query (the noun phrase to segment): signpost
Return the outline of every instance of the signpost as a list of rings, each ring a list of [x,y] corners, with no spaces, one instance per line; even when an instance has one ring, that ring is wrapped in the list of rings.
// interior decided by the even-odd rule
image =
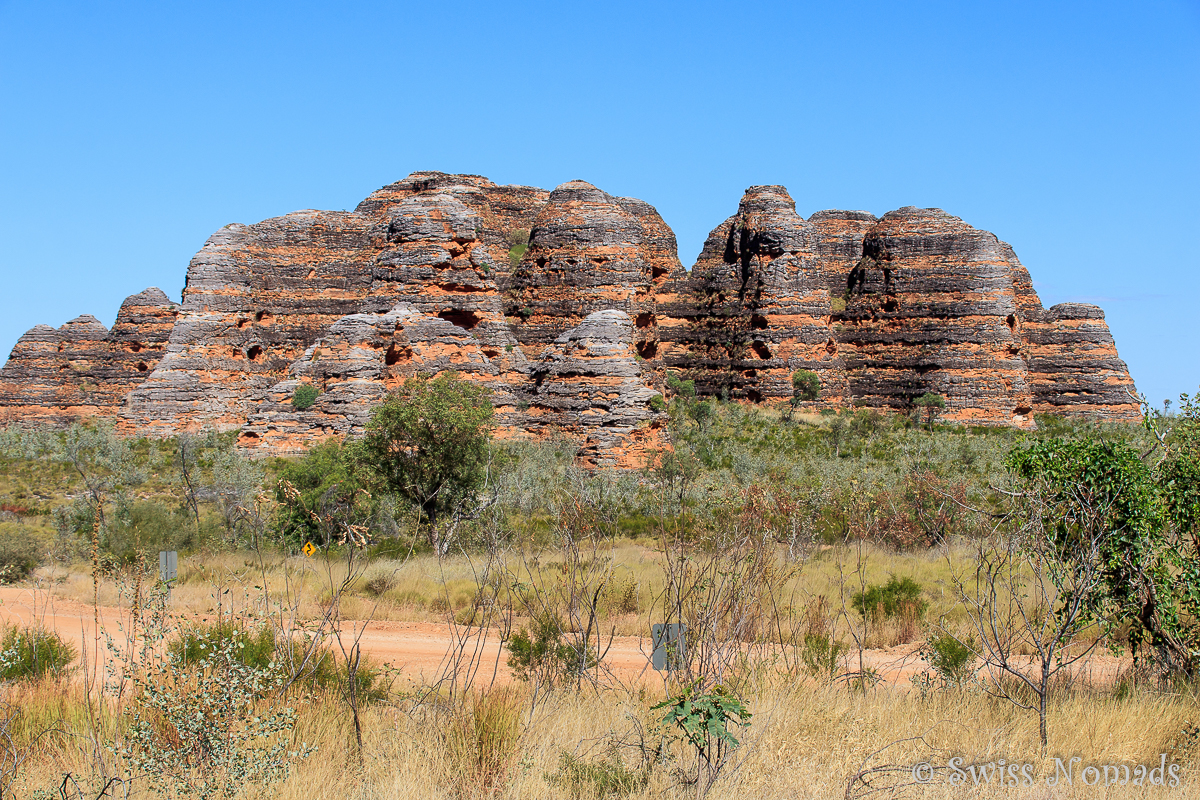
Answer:
[[[160,580],[167,586],[167,599],[169,600],[172,583],[177,577],[178,571],[178,555],[177,551],[160,551],[159,556]]]
[[[311,541],[306,543],[302,549],[302,551],[306,556],[311,558],[317,551],[317,548]]]
[[[681,668],[685,662],[686,654],[685,650],[686,644],[685,640],[686,626],[679,624],[660,624],[651,625],[653,651],[652,656],[652,665],[655,670],[661,670],[673,671]]]
[[[167,583],[177,578],[178,568],[178,555],[177,551],[160,551],[159,556],[160,580]]]

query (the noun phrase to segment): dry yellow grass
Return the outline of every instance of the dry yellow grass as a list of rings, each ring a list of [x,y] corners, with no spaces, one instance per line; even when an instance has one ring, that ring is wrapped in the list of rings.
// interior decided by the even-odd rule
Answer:
[[[347,567],[344,561],[239,551],[181,558],[179,576],[172,594],[172,608],[181,614],[212,614],[218,602],[248,610],[262,604],[264,586],[275,602],[295,603],[296,614],[302,618],[319,617],[332,592],[347,576]],[[794,575],[776,589],[778,605],[802,613],[813,599],[823,596],[833,610],[840,610],[843,579],[846,608],[860,584],[885,583],[890,576],[911,577],[923,585],[929,604],[927,619],[944,620],[952,627],[962,620],[962,611],[954,601],[945,549],[898,554],[868,544],[850,551],[826,547],[816,550],[804,563],[791,565]],[[404,561],[380,559],[360,566],[361,572],[342,600],[342,618],[402,621],[443,621],[447,610],[458,611],[470,605],[476,597],[483,556],[453,556],[443,559],[422,555]],[[598,551],[597,557],[611,561],[613,591],[632,581],[639,615],[647,611],[664,588],[661,551],[647,544],[619,542]],[[80,564],[71,569],[47,569],[40,571],[57,596],[90,604],[93,598],[90,565]],[[530,563],[541,577],[551,576],[562,558],[554,552],[508,552],[502,557],[503,591],[512,579],[528,580]],[[101,582],[100,604],[113,607],[122,603],[118,583],[108,577]],[[870,631],[869,647],[897,645],[895,630]],[[618,622],[618,635],[643,635],[643,621],[636,616]],[[955,561],[969,565],[970,547],[960,546],[949,551]],[[386,589],[371,591],[372,582]],[[855,571],[861,558],[861,578]]]
[[[942,783],[910,788],[901,796],[939,798],[1195,797],[1200,790],[1195,750],[1172,748],[1172,742],[1196,712],[1193,699],[1175,695],[1140,694],[1120,701],[1077,694],[1055,704],[1051,720],[1052,743],[1048,756],[1040,753],[1035,719],[979,692],[946,691],[929,695],[886,689],[864,694],[773,679],[750,690],[747,702],[755,715],[734,758],[714,787],[710,798],[840,798],[849,777],[864,766],[930,764],[943,766],[955,755],[968,764],[1001,760],[1031,764],[1034,786],[952,786]],[[404,702],[370,707],[364,714],[364,754],[360,765],[348,713],[336,697],[326,695],[304,704],[294,736],[320,748],[283,783],[249,796],[287,800],[458,799],[480,795],[450,731],[448,715]],[[494,797],[539,799],[571,796],[566,788],[546,779],[557,771],[564,750],[587,760],[600,758],[612,741],[633,742],[637,727],[652,722],[648,708],[659,693],[613,688],[596,693],[559,692],[530,710],[528,693],[518,693],[519,733]],[[1111,764],[1158,764],[1161,753],[1183,768],[1183,784],[1174,788],[1086,787],[1081,780],[1083,766]],[[16,789],[20,798],[57,781],[66,770],[87,776],[90,765],[83,739],[59,735],[41,748]],[[47,707],[63,708],[71,733],[82,734],[79,696],[60,697],[63,687],[47,684],[21,695],[23,709],[37,706],[39,721],[54,719]],[[669,763],[655,767],[637,798],[690,797],[695,791],[679,784]],[[1049,789],[1045,781],[1056,774],[1054,758],[1083,757],[1074,767],[1074,786]],[[899,742],[874,758],[870,755],[891,742]],[[110,758],[110,769],[120,771],[121,763]]]
[[[1033,786],[950,786],[942,782],[904,789],[904,797],[955,798],[1200,797],[1196,752],[1182,735],[1199,710],[1194,696],[1137,690],[1117,700],[1107,686],[1062,691],[1050,705],[1050,753],[1040,752],[1036,717],[977,689],[922,692],[886,683],[863,695],[841,682],[830,687],[763,669],[740,689],[755,717],[709,798],[840,798],[855,771],[892,763],[908,770],[919,761],[943,767],[956,755],[967,765],[1004,760],[1030,764]],[[606,757],[614,746],[631,768],[637,764],[639,732],[651,731],[655,718],[649,707],[666,695],[663,687],[611,685],[600,690],[533,696],[520,684],[511,696],[519,733],[510,750],[499,746],[491,781],[478,781],[461,733],[483,712],[469,693],[454,709],[413,702],[415,686],[407,685],[389,702],[369,706],[362,715],[364,749],[360,760],[347,707],[335,694],[302,700],[295,738],[319,747],[284,783],[246,796],[288,799],[464,798],[482,796],[481,785],[495,784],[497,798],[558,798],[574,796],[568,787],[547,778],[558,773],[563,752],[590,762]],[[210,614],[217,605],[247,614],[261,610],[264,586],[276,601],[293,600],[299,618],[318,617],[331,592],[347,575],[342,562],[229,553],[183,561],[171,605],[181,616]],[[891,575],[914,578],[925,587],[930,618],[956,620],[945,554],[900,555],[866,547],[852,552],[818,551],[777,589],[775,600],[798,625],[816,598],[825,597],[828,612],[861,583],[883,583]],[[370,563],[341,606],[343,618],[435,621],[473,601],[477,587],[478,561],[462,558]],[[22,710],[18,742],[44,726],[63,731],[42,741],[21,776],[17,797],[57,784],[63,773],[94,774],[79,682],[5,686],[5,697]],[[662,589],[661,555],[646,546],[623,543],[598,554],[611,560],[614,583],[635,585],[639,613],[613,616],[614,622],[642,635],[650,602]],[[1094,764],[1157,764],[1161,753],[1183,768],[1184,784],[1176,788],[1082,786],[1082,768]],[[655,765],[632,798],[693,797],[695,789],[681,784],[673,762]],[[90,603],[91,577],[80,571],[42,572],[59,595]],[[1075,786],[1048,788],[1058,758],[1076,757]],[[504,575],[529,574],[530,554],[507,554]],[[121,584],[109,578],[102,584],[101,603],[123,605]],[[545,553],[533,569],[550,577],[560,568],[553,553]],[[887,627],[868,633],[877,645],[891,643],[900,633]],[[125,766],[108,753],[110,774],[125,774]],[[843,588],[843,577],[860,564],[863,574]],[[105,728],[111,733],[115,725],[110,704]],[[950,553],[956,560],[970,556],[966,548]],[[652,747],[660,740],[651,734],[643,743]],[[843,637],[847,620],[834,620]],[[576,796],[591,797],[585,786]]]

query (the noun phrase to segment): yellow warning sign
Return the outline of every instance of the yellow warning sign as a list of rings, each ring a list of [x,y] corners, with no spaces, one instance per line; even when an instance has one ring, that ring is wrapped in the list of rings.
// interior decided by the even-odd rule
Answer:
[[[302,549],[302,551],[306,556],[311,557],[317,552],[317,548],[312,542],[308,542]]]

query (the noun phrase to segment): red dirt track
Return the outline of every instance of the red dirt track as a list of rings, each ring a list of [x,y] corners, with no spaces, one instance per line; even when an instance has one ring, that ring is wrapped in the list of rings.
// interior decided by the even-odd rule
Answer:
[[[390,665],[412,680],[434,680],[451,650],[454,640],[446,623],[373,621],[367,624],[360,641],[363,652],[375,660]],[[44,593],[35,594],[31,588],[17,586],[0,587],[0,625],[26,625],[35,619],[77,645],[83,641],[91,647],[94,641],[94,612],[91,605],[56,597],[45,599]],[[615,636],[603,662],[614,678],[624,681],[653,680],[656,676],[649,663],[650,646],[648,638]],[[876,671],[885,682],[905,686],[927,666],[917,655],[918,643],[884,649],[863,651],[863,665]],[[486,681],[495,667],[499,682],[511,681],[512,676],[495,636],[482,645],[479,674]],[[1127,660],[1094,653],[1084,668],[1090,680],[1110,684]],[[100,626],[119,643],[124,638],[120,630],[121,610],[110,607],[100,607]],[[343,625],[343,636],[347,643],[354,637],[350,627],[361,626],[361,622],[347,620]],[[847,670],[858,671],[857,654],[852,651],[845,666]],[[467,642],[466,653],[474,651],[474,642]]]

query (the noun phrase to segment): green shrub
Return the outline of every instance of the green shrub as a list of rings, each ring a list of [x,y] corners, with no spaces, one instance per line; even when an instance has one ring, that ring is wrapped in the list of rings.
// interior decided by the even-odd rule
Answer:
[[[244,623],[240,625],[232,620],[213,623],[191,627],[183,631],[179,639],[174,640],[169,647],[170,654],[185,666],[195,665],[209,658],[215,652],[223,648],[228,641],[234,643],[230,651],[239,663],[257,669],[274,668],[276,643],[274,630],[265,626],[252,627]]]
[[[310,408],[315,402],[319,395],[319,391],[316,386],[306,383],[300,383],[295,390],[291,402],[295,410],[300,411]]]
[[[264,625],[224,620],[220,622],[194,626],[186,630],[169,647],[170,655],[184,666],[200,665],[211,659],[214,653],[226,653],[240,664],[252,670],[267,671],[278,669],[297,677],[297,682],[314,689],[327,689],[344,686],[347,682],[345,667],[328,648],[317,648],[304,664],[304,654],[311,646],[311,638],[296,639],[286,653],[273,629]],[[360,663],[355,678],[356,695],[362,700],[371,701],[384,699],[387,689],[381,685],[380,668],[364,658]]]
[[[813,372],[806,370],[798,370],[792,374],[791,380],[793,387],[793,400],[808,402],[816,400],[820,394],[821,384],[818,376]]]
[[[148,776],[150,786],[160,788],[172,796],[195,796],[208,798],[245,796],[247,786],[272,784],[285,780],[295,762],[308,756],[315,748],[292,739],[297,715],[294,708],[283,706],[280,690],[288,676],[274,664],[261,668],[244,663],[243,640],[233,637],[217,640],[215,648],[204,648],[203,655],[186,669],[175,659],[167,659],[134,675],[134,701],[129,705],[126,731],[112,750],[122,756],[133,769]]]
[[[817,633],[809,633],[805,635],[801,658],[806,672],[816,680],[827,683],[832,681],[836,678],[841,665],[841,661],[847,649],[846,645],[830,636]]]
[[[438,539],[438,522],[453,513],[470,511],[488,475],[488,458],[494,411],[488,389],[463,378],[457,372],[446,372],[434,379],[410,378],[374,409],[361,441],[361,460],[389,490],[419,506],[428,523],[429,542],[443,554],[450,541]]]
[[[363,478],[355,469],[349,448],[336,439],[330,439],[309,450],[301,460],[277,461],[278,482],[276,489],[277,506],[275,517],[278,532],[283,540],[295,548],[310,540],[321,546],[328,545],[337,533],[337,521],[342,520],[353,523],[362,523],[373,513],[374,505],[370,496],[365,493]]]
[[[677,395],[684,398],[691,398],[696,396],[695,380],[682,380],[675,372],[668,375],[666,382],[667,386]]]
[[[649,404],[652,410],[659,413],[664,412],[667,408],[666,403],[662,395],[655,395],[650,399]]]
[[[562,622],[554,615],[547,612],[531,622],[532,631],[522,628],[515,633],[507,644],[510,655],[507,663],[518,679],[525,681],[533,679],[553,685],[564,679],[576,676],[595,665],[595,655],[589,652],[582,657],[578,651],[563,639]]]
[[[0,680],[16,680],[30,678],[39,678],[48,674],[59,675],[64,673],[76,656],[74,647],[55,632],[33,627],[20,628],[12,627],[6,629],[0,643]]]
[[[41,564],[42,549],[34,535],[28,528],[15,524],[0,525],[0,584],[22,580]]]
[[[507,234],[507,241],[510,246],[508,255],[511,267],[514,269],[518,266],[523,255],[527,249],[529,240],[529,231],[525,229],[514,229]]]
[[[105,550],[120,564],[134,564],[142,557],[151,562],[156,560],[158,552],[163,550],[192,551],[200,545],[198,534],[194,521],[183,506],[174,510],[159,501],[138,501],[131,504],[123,512],[115,515],[107,535],[102,542]]]
[[[921,656],[947,684],[962,685],[975,674],[975,657],[973,640],[961,641],[956,637],[946,632],[932,632],[921,652]]]
[[[666,710],[661,727],[675,734],[698,750],[712,764],[720,761],[722,751],[728,752],[740,744],[731,727],[749,727],[752,715],[741,699],[722,686],[716,685],[707,693],[700,693],[694,685],[687,687],[679,694],[652,706],[651,710]]]
[[[923,616],[928,603],[921,597],[922,588],[918,582],[908,577],[899,578],[892,576],[885,585],[876,584],[867,586],[865,591],[854,593],[851,604],[865,618],[869,618],[875,621],[885,618],[889,619],[906,616],[917,620]]]

